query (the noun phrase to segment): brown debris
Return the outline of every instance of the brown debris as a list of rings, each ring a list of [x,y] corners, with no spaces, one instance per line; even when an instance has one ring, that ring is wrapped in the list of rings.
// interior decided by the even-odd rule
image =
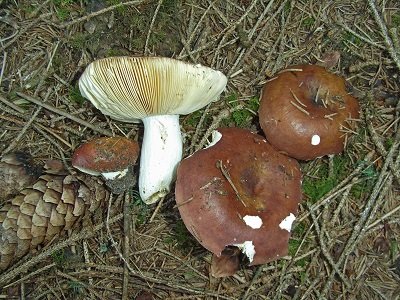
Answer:
[[[213,254],[211,263],[210,272],[212,276],[217,278],[221,277],[225,277],[232,276],[239,270],[240,266],[240,249],[236,247],[227,247],[222,251],[220,256]]]

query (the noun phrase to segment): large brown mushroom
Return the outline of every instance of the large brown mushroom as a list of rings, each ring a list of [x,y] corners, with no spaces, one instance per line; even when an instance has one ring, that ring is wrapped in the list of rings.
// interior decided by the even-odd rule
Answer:
[[[295,218],[301,198],[301,174],[299,165],[297,161],[278,152],[270,146],[264,138],[245,129],[233,128],[224,128],[213,132],[213,141],[208,148],[199,151],[182,161],[177,170],[177,179],[175,192],[176,200],[181,216],[187,228],[204,247],[219,256],[224,249],[229,246],[237,246],[247,257],[251,265],[262,264],[276,259],[287,254],[291,225]]]
[[[354,120],[359,117],[359,105],[357,100],[346,91],[345,79],[329,72],[324,67],[313,65],[300,65],[289,67],[279,73],[277,77],[266,83],[262,92],[259,111],[259,121],[268,141],[277,149],[286,153],[292,157],[303,160],[308,160],[330,154],[336,154],[342,152],[347,138],[347,133],[351,131],[354,126]]]

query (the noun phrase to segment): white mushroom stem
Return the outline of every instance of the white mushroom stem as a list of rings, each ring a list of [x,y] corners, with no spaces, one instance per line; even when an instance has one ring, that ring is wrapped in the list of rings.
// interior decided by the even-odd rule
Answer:
[[[144,126],[144,134],[141,152],[139,180],[139,190],[142,200],[147,204],[151,204],[156,202],[167,194],[170,190],[171,183],[175,178],[177,165],[182,160],[182,140],[179,123],[179,115],[160,115],[158,116],[150,116],[142,119]]]

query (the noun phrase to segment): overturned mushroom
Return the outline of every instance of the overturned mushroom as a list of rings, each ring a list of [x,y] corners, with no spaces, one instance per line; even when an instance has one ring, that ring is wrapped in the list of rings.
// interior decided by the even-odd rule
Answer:
[[[221,72],[199,65],[195,65],[172,59],[159,57],[112,57],[95,61],[88,66],[78,82],[82,95],[90,100],[103,113],[115,119],[126,122],[135,122],[142,120],[145,128],[141,154],[139,181],[139,189],[142,200],[148,204],[154,203],[169,192],[171,183],[175,177],[176,167],[182,157],[182,139],[179,124],[179,114],[188,114],[203,107],[213,101],[217,100],[227,83],[227,79]]]
[[[178,168],[175,193],[177,205],[185,225],[197,240],[207,249],[219,256],[227,246],[236,246],[246,255],[251,265],[262,264],[276,259],[287,254],[291,226],[297,213],[298,205],[301,199],[301,175],[299,165],[297,161],[279,153],[270,146],[264,138],[247,130],[236,128],[225,128],[213,132],[213,141],[209,147],[195,153],[181,162]]]
[[[260,124],[269,142],[277,149],[286,153],[292,157],[303,160],[308,160],[330,154],[336,154],[343,151],[348,134],[352,131],[355,121],[359,116],[359,105],[357,100],[346,92],[345,79],[327,71],[323,67],[312,65],[299,65],[289,67],[279,73],[277,77],[266,83],[261,96],[259,115]]]
[[[97,176],[100,175],[106,180],[107,187],[108,185],[114,194],[119,194],[136,183],[135,177],[133,173],[133,167],[135,164],[139,154],[139,148],[138,143],[127,138],[123,137],[101,137],[89,141],[83,144],[74,151],[72,159],[72,166],[84,173]]]

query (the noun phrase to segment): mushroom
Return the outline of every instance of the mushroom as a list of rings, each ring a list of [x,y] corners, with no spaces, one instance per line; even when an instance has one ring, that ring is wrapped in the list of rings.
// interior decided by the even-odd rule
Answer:
[[[208,148],[200,150],[182,161],[178,167],[175,191],[176,202],[181,216],[187,228],[191,233],[204,247],[218,256],[229,246],[236,246],[246,255],[251,265],[261,264],[280,258],[288,253],[288,242],[292,223],[295,219],[301,197],[301,174],[299,165],[297,161],[278,152],[261,136],[244,129],[234,128],[223,128],[213,132],[213,140]]]
[[[268,141],[277,149],[284,152],[290,156],[302,160],[309,160],[326,155],[339,153],[343,151],[347,138],[347,133],[351,132],[359,115],[359,105],[357,99],[347,93],[345,79],[329,72],[324,67],[313,65],[299,65],[289,67],[281,72],[274,78],[265,84],[261,96],[259,112],[259,121]]]
[[[127,138],[118,136],[116,137],[103,137],[94,139],[83,144],[74,151],[72,158],[72,166],[81,171],[81,172],[96,176],[102,175],[112,192],[116,194],[119,194],[135,184],[135,178],[133,172],[133,167],[139,155],[139,148],[138,143]]]
[[[95,61],[88,66],[78,82],[82,95],[90,100],[103,114],[108,115],[115,119],[126,122],[136,122],[141,119],[145,127],[140,161],[139,184],[139,190],[142,200],[148,204],[156,202],[169,192],[171,183],[175,177],[176,167],[182,157],[182,139],[179,124],[179,114],[188,114],[201,108],[213,101],[216,101],[226,86],[227,78],[220,72],[204,66],[191,64],[169,58],[157,57],[111,57]]]

